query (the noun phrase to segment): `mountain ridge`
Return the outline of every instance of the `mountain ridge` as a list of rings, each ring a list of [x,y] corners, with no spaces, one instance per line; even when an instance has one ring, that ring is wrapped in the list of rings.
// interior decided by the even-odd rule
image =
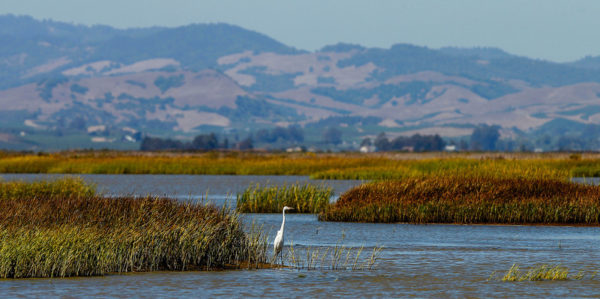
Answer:
[[[71,138],[82,147],[121,147],[122,139],[136,132],[158,136],[179,136],[187,139],[196,134],[210,132],[242,137],[260,129],[297,124],[306,129],[306,142],[320,146],[321,132],[327,127],[339,127],[347,147],[383,131],[392,135],[407,132],[438,132],[449,138],[459,138],[480,124],[499,125],[504,138],[534,138],[546,134],[544,124],[562,120],[573,129],[562,132],[573,136],[581,126],[600,124],[600,70],[593,56],[569,63],[557,63],[514,55],[497,48],[431,48],[399,43],[387,49],[369,48],[354,44],[338,43],[310,52],[287,46],[263,34],[228,24],[194,24],[172,28],[162,27],[119,29],[101,25],[87,26],[10,15],[0,17],[0,117],[0,131],[5,137],[1,145],[22,143],[23,148],[56,148],[56,140]],[[352,119],[350,123],[326,121],[329,119]]]

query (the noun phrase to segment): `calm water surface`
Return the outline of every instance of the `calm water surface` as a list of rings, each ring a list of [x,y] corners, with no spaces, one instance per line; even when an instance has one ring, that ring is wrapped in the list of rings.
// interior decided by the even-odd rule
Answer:
[[[106,175],[84,174],[82,175],[68,175],[81,177],[87,182],[96,184],[97,191],[109,196],[128,195],[143,196],[150,195],[167,196],[182,199],[196,199],[205,198],[219,205],[226,203],[235,204],[236,194],[244,191],[248,186],[258,184],[263,185],[267,184],[283,186],[298,183],[309,183],[331,187],[337,195],[354,186],[360,185],[363,181],[357,180],[312,180],[305,176],[272,176],[250,175],[243,176],[225,175]],[[0,179],[8,181],[15,180],[26,181],[55,180],[65,177],[61,174],[0,174]]]
[[[573,274],[581,270],[590,273],[600,269],[600,227],[451,225],[369,224],[319,222],[314,215],[291,214],[286,217],[286,242],[293,242],[299,248],[306,247],[333,246],[344,235],[344,245],[352,247],[365,246],[367,251],[376,246],[385,246],[375,271],[341,271],[280,269],[264,270],[240,270],[209,272],[158,272],[85,278],[0,280],[0,295],[11,297],[43,297],[47,296],[70,297],[213,297],[217,296],[236,297],[242,296],[253,297],[269,296],[290,297],[452,297],[600,297],[600,278],[588,278],[578,281],[529,282],[507,283],[488,279],[493,272],[506,272],[514,262],[526,267],[542,263],[560,264],[569,268]],[[228,196],[232,198],[251,183],[287,184],[307,181],[308,177],[294,176],[216,176],[86,175],[85,180],[98,184],[99,189],[110,195],[128,194],[141,195],[151,194],[177,196],[181,198],[199,198],[208,191],[208,199],[214,198],[222,203]],[[261,223],[273,237],[281,222],[281,214],[247,214],[244,221]],[[361,182],[355,181],[326,181],[338,194]],[[0,175],[5,180],[32,180],[58,177],[45,175]]]

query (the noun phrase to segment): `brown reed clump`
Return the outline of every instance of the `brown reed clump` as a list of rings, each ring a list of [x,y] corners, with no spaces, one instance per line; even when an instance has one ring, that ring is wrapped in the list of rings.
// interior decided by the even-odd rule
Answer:
[[[409,178],[398,181],[384,181],[365,184],[350,190],[343,194],[338,201],[318,216],[320,220],[331,221],[433,223],[451,223],[468,224],[472,223],[491,224],[575,224],[600,225],[600,187],[577,184],[559,180],[549,179],[508,178],[488,176],[426,176],[428,177]]]
[[[14,196],[0,198],[0,278],[53,277],[100,275],[113,272],[203,269],[260,265],[267,261],[266,239],[261,233],[250,235],[244,232],[238,214],[226,209],[198,203],[182,202],[170,199],[148,197],[144,198],[106,198],[66,192],[62,197],[42,192],[38,195]],[[0,187],[5,194],[7,186],[15,186],[3,184]]]

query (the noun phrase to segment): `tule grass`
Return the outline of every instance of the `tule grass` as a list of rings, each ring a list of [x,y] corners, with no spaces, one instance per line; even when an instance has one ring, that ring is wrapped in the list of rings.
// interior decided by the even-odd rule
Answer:
[[[294,268],[300,270],[350,270],[354,271],[367,270],[371,270],[375,269],[377,262],[380,258],[383,250],[383,246],[377,246],[366,252],[364,246],[358,247],[348,247],[342,244],[343,238],[332,247],[325,247],[295,246],[292,242],[288,247],[287,253],[284,256],[281,266]],[[287,261],[286,264],[283,260]]]
[[[296,184],[280,186],[263,186],[257,185],[251,185],[243,192],[237,195],[237,211],[244,213],[280,213],[284,206],[294,207],[294,212],[301,213],[311,213],[315,214],[325,210],[329,204],[329,201],[333,194],[331,187],[318,186],[307,184]]]
[[[0,278],[59,277],[101,275],[112,273],[163,270],[189,270],[220,269],[232,267],[259,267],[267,264],[267,250],[266,237],[260,228],[252,228],[251,233],[245,233],[238,214],[231,210],[195,202],[182,202],[170,199],[153,197],[135,198],[128,197],[108,198],[93,196],[92,188],[78,179],[65,179],[50,183],[0,183]]]
[[[600,186],[583,185],[555,179],[505,178],[493,176],[450,175],[448,176],[428,176],[411,178],[395,181],[384,181],[368,183],[354,188],[341,195],[339,200],[319,215],[320,220],[329,221],[431,223],[482,224],[573,224],[600,225]]]

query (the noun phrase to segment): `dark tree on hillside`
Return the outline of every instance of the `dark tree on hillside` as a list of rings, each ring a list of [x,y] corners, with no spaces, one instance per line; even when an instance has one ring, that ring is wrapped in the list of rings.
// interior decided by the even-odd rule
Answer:
[[[376,138],[374,142],[375,148],[376,146],[377,151],[385,151],[390,150],[390,143],[384,132],[381,132]]]
[[[464,139],[461,139],[459,143],[459,147],[458,145],[459,150],[464,151],[465,151],[469,150],[469,146],[468,142]]]
[[[224,138],[223,142],[221,146],[221,148],[226,149],[230,148],[229,147],[229,142],[228,138]]]
[[[341,143],[342,141],[342,132],[338,129],[334,127],[328,127],[324,132],[322,138],[323,142],[327,144],[332,144],[337,145]]]
[[[255,139],[259,142],[271,143],[274,142],[270,133],[268,129],[261,129],[255,132]]]
[[[475,128],[470,138],[471,149],[475,150],[492,151],[496,149],[496,143],[500,136],[499,131],[500,127],[496,125],[491,125],[493,126],[483,124]]]
[[[297,125],[293,125],[286,128],[282,127],[276,127],[270,131],[267,129],[261,129],[257,131],[254,135],[256,141],[260,142],[269,143],[274,143],[278,141],[291,142],[299,143],[304,141],[304,133],[302,129]]]
[[[194,138],[191,145],[193,149],[198,150],[209,150],[218,148],[219,144],[216,136],[213,132],[209,134],[205,135],[199,135]]]
[[[585,141],[580,138],[569,136],[562,136],[558,139],[557,144],[559,151],[580,151],[585,149]]]
[[[371,139],[367,137],[368,138],[364,138],[361,142],[360,146],[362,147],[363,146],[371,146],[372,144]]]
[[[170,150],[183,150],[186,146],[180,141],[169,139],[165,139],[149,137],[145,137],[141,143],[140,149],[143,151],[147,151]]]
[[[293,125],[288,127],[288,135],[290,136],[290,140],[300,143],[304,141],[304,133],[301,127],[297,125]]]
[[[253,142],[251,138],[249,137],[237,143],[236,148],[240,150],[246,150],[253,149]]]
[[[209,133],[211,134],[198,135],[190,142],[183,142],[178,140],[168,139],[164,139],[156,137],[144,137],[141,143],[140,149],[143,151],[175,150],[212,150],[222,148],[229,148],[229,142],[226,138],[222,144],[220,144],[215,133]]]
[[[418,152],[429,151],[440,151],[444,149],[445,143],[443,139],[438,135],[424,135],[416,134],[409,137],[404,136],[400,136],[391,141],[389,145],[389,149],[394,150],[410,150]]]

